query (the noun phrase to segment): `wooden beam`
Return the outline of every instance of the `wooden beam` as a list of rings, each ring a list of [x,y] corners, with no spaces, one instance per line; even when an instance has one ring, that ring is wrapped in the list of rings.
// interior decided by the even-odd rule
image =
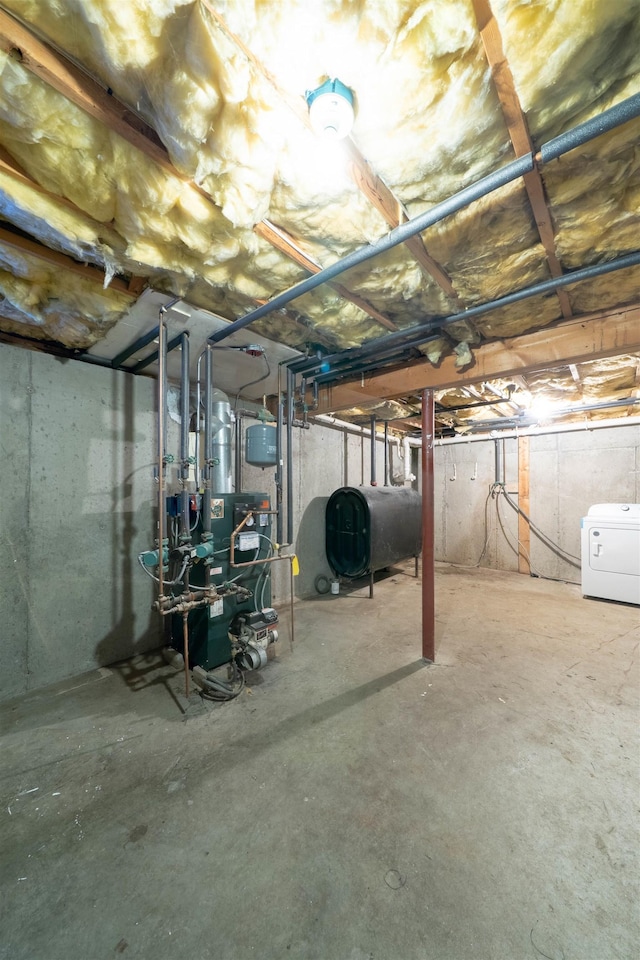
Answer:
[[[103,271],[94,266],[80,263],[67,255],[51,249],[36,241],[29,239],[0,227],[0,245],[11,247],[21,253],[38,258],[66,271],[71,272],[99,286],[104,288],[105,275]],[[111,289],[136,299],[140,292],[125,281],[117,277],[113,277],[108,286]],[[131,278],[137,281],[147,282],[140,278]]]
[[[27,69],[95,119],[106,125],[165,168],[175,172],[166,149],[153,129],[134,112],[110,94],[108,90],[60,53],[36,37],[25,27],[5,11],[0,10],[0,49],[17,60]]]
[[[518,507],[528,516],[530,512],[530,437],[518,437]],[[518,569],[520,573],[531,575],[530,563],[530,525],[526,518],[518,513]]]
[[[334,412],[378,400],[395,398],[420,391],[425,388],[440,389],[458,387],[491,379],[521,375],[558,365],[581,362],[640,350],[640,303],[631,306],[590,314],[505,341],[493,341],[482,345],[475,350],[473,364],[460,373],[455,366],[455,356],[447,355],[436,368],[426,358],[389,370],[361,375],[348,382],[320,387],[318,413]]]
[[[352,178],[360,190],[378,211],[392,229],[409,219],[407,212],[391,190],[373,170],[368,162],[360,152],[353,139],[349,137],[347,144],[350,171]],[[404,242],[418,264],[426,271],[454,302],[461,306],[462,304],[449,276],[444,269],[428,252],[421,237],[417,234]]]
[[[30,338],[10,333],[0,329],[0,342],[8,345],[15,346],[35,352],[44,353],[67,359],[77,359],[79,355],[82,351],[68,349],[53,341]],[[0,325],[4,321],[8,323],[16,323],[15,318],[8,318],[0,314]]]
[[[265,219],[254,227],[255,232],[311,274],[319,273],[322,267],[302,250],[284,229],[273,224]],[[335,290],[341,297],[353,303],[387,329],[392,330],[398,330],[397,325],[365,299],[347,289],[344,285],[336,282],[329,282],[328,286]]]
[[[486,56],[516,157],[521,156],[534,151],[527,123],[509,64],[504,53],[501,34],[488,0],[472,0]],[[537,168],[523,177],[524,184],[552,277],[562,276],[563,271],[557,256],[550,212],[540,172]],[[567,291],[561,288],[556,291],[563,315],[567,319],[573,315]]]
[[[55,251],[36,241],[24,238],[0,227],[0,238],[2,242],[54,264],[77,273],[85,278],[100,283],[104,288],[105,272],[98,267],[80,263],[68,255]],[[67,207],[75,213],[84,216],[88,216],[66,198],[49,191],[31,178],[27,173],[4,148],[0,146],[0,170],[39,194]],[[109,284],[111,288],[130,295],[136,299],[148,283],[147,277],[132,276],[127,283],[115,276]]]

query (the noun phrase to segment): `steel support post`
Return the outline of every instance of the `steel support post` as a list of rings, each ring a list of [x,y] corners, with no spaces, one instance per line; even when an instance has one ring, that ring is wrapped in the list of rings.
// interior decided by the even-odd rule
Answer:
[[[421,460],[422,505],[422,659],[435,662],[435,570],[434,547],[434,456],[435,410],[434,394],[432,390],[425,389],[422,396],[422,437]]]

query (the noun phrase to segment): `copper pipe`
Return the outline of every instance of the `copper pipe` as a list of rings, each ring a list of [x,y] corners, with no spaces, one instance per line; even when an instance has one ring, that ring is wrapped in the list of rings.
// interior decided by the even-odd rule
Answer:
[[[189,643],[188,620],[188,612],[183,612],[183,653],[185,673],[185,697],[188,699],[190,695],[189,672]]]
[[[249,511],[238,526],[232,532],[230,544],[230,566],[233,568],[250,567],[262,564],[270,563],[275,561],[288,559],[289,555],[282,556],[278,556],[239,563],[234,562],[235,542],[236,537],[248,521],[253,515],[253,511]],[[277,515],[278,510],[260,510],[259,513],[269,515]]]

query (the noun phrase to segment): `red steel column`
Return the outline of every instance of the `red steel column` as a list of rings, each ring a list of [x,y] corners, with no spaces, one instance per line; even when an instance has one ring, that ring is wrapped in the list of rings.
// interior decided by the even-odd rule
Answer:
[[[434,548],[434,455],[435,409],[434,394],[432,390],[424,389],[422,397],[422,437],[421,460],[422,512],[422,657],[430,662],[435,662],[435,571]]]

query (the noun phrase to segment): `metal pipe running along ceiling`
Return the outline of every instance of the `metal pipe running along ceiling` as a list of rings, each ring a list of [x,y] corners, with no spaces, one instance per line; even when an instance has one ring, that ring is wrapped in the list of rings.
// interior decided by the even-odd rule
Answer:
[[[324,357],[293,361],[291,370],[308,374],[317,371],[323,375],[317,377],[319,383],[325,383],[340,376],[346,376],[348,372],[361,372],[360,362],[366,359],[372,359],[379,353],[393,357],[388,351],[417,346],[437,337],[433,335],[435,330],[445,330],[448,325],[473,318],[504,306],[553,291],[558,288],[635,266],[640,265],[640,251],[634,251],[613,260],[579,269],[539,283],[439,320],[435,320],[399,331],[357,347]]]
[[[265,316],[285,306],[293,300],[360,264],[400,244],[468,205],[532,171],[535,163],[544,164],[635,118],[640,117],[640,92],[624,100],[600,114],[542,145],[538,153],[529,152],[472,184],[432,208],[400,225],[378,240],[354,251],[335,263],[293,286],[211,336],[210,342],[217,343]],[[388,338],[380,338],[381,345]]]

